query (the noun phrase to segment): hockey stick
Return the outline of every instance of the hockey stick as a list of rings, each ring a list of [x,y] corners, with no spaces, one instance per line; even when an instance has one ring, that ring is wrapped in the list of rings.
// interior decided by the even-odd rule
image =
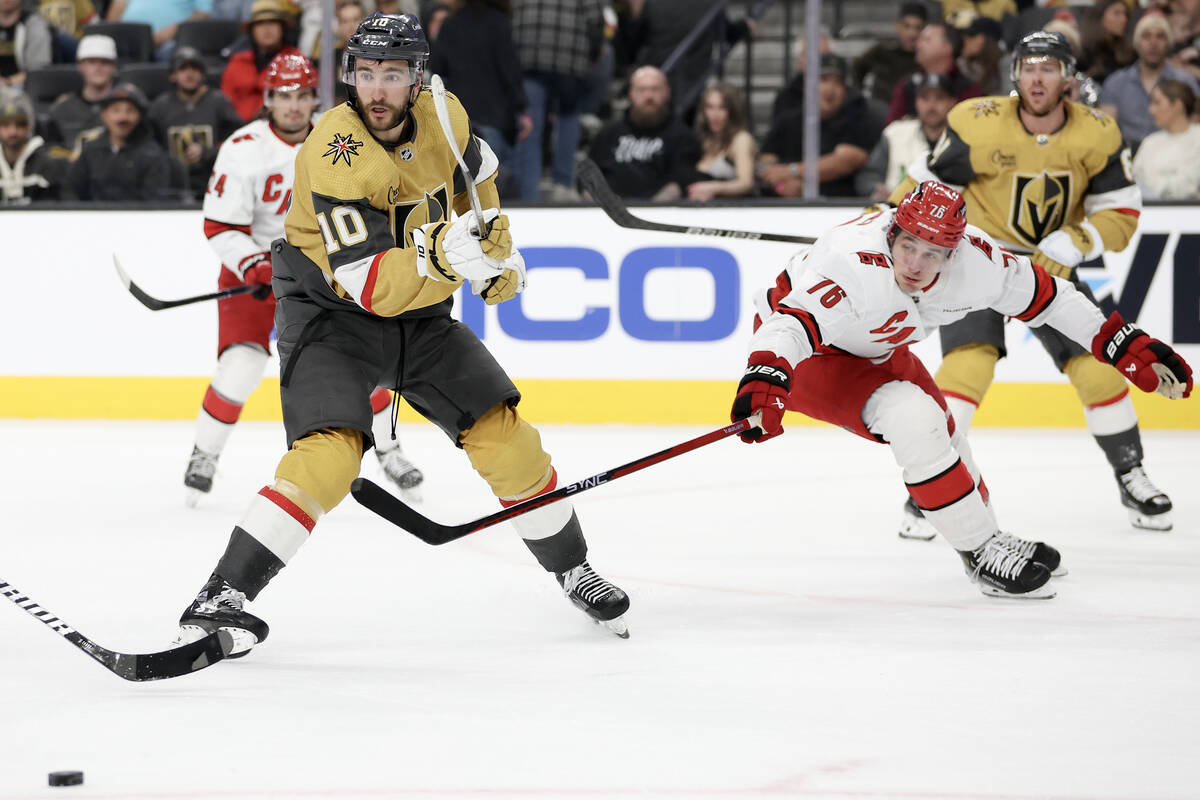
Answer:
[[[233,646],[233,641],[228,633],[221,631],[191,643],[168,650],[138,654],[119,653],[103,647],[72,628],[5,581],[0,580],[0,593],[97,661],[117,676],[130,681],[147,681],[177,677],[203,669],[225,658]]]
[[[140,288],[127,274],[114,253],[113,261],[119,277],[122,282],[131,294],[146,307],[154,311],[191,304],[214,299],[221,299],[249,293],[262,289],[264,284],[255,283],[232,287],[212,293],[175,300],[161,300],[150,295]]]
[[[691,451],[734,434],[759,426],[759,414],[725,427],[643,457],[577,482],[534,497],[476,520],[456,525],[442,525],[423,516],[396,497],[369,480],[358,478],[352,482],[351,492],[357,502],[392,523],[431,545],[441,545],[595,487]]]
[[[802,244],[812,244],[817,239],[809,237],[696,226],[688,226],[654,222],[637,217],[630,212],[622,199],[618,197],[607,182],[598,166],[592,160],[584,158],[577,168],[578,180],[596,203],[617,225],[627,228],[712,236],[726,238],[783,242]]]
[[[446,91],[441,77],[435,73],[430,79],[430,84],[436,115],[445,138],[457,162],[464,181],[472,209],[481,228],[484,224],[480,200],[474,180],[474,176],[468,167],[460,150],[454,134],[446,98]],[[488,235],[489,230],[476,230],[477,238],[482,239]]]

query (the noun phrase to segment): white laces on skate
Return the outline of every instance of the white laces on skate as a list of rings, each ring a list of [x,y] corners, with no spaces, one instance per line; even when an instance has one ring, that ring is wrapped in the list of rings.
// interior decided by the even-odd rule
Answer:
[[[1022,558],[1030,561],[1033,557],[1037,547],[1037,542],[1022,539],[1012,534],[1004,532],[998,532],[995,536],[1005,546],[1011,548]]]
[[[227,584],[223,584],[221,591],[213,595],[206,595],[202,600],[198,595],[197,600],[196,611],[202,613],[214,613],[224,610],[231,610],[237,612],[242,612],[246,599],[246,595]]]
[[[189,460],[186,472],[187,476],[197,476],[207,478],[212,478],[215,473],[217,460],[217,456],[209,454],[194,447],[193,451]]]
[[[977,562],[973,571],[976,578],[983,569],[1006,579],[1014,579],[1029,562],[1029,558],[1022,553],[1020,545],[1023,541],[1009,534],[997,533],[992,536],[982,547],[975,551],[974,556]]]
[[[563,590],[568,595],[574,593],[592,605],[598,604],[599,600],[615,590],[615,586],[610,583],[595,573],[586,561],[563,574]]]
[[[1150,480],[1142,467],[1138,465],[1123,473],[1119,474],[1118,478],[1125,490],[1135,499],[1140,502],[1145,502],[1155,497],[1166,496]]]

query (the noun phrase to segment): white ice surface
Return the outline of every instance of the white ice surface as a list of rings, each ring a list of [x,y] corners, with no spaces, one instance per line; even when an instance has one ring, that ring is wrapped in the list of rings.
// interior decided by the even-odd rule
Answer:
[[[271,623],[271,638],[248,657],[174,680],[136,685],[119,680],[9,602],[0,604],[0,800],[20,798],[784,798],[1151,799],[1200,797],[1200,433],[1146,432],[1147,471],[1176,500],[1176,530],[1166,534],[1130,530],[1104,459],[1085,431],[974,431],[975,451],[1006,529],[1059,546],[1070,571],[1054,600],[1017,602],[985,598],[969,583],[948,544],[901,541],[895,534],[903,492],[890,451],[833,428],[794,427],[780,440],[751,447],[729,439],[587,492],[576,500],[595,566],[632,595],[629,641],[604,634],[567,603],[506,525],[438,548],[426,545],[348,501],[320,522],[312,539],[251,608]],[[183,507],[181,479],[192,436],[190,423],[2,422],[0,576],[104,646],[125,651],[157,650],[171,640],[177,615],[209,573],[252,493],[269,481],[284,443],[279,425],[243,423],[231,438],[212,494],[198,510]],[[577,480],[700,434],[703,428],[544,427],[543,436],[564,481]],[[487,488],[439,431],[402,425],[404,446],[427,474],[424,514],[455,523],[494,511]],[[47,789],[48,771],[83,769],[83,787]]]

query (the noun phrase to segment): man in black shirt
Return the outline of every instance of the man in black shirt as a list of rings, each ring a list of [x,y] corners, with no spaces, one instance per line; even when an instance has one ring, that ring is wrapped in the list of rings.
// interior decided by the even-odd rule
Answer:
[[[101,103],[101,117],[105,130],[99,137],[87,142],[70,170],[65,193],[68,199],[120,202],[125,201],[151,201],[167,199],[169,179],[168,157],[150,133],[143,119],[147,104],[145,97],[137,87],[127,82],[114,87]]]
[[[589,155],[599,167],[616,193],[623,198],[668,201],[682,197],[688,185],[702,177],[695,168],[702,152],[696,133],[672,116],[669,85],[665,75],[657,67],[645,66],[637,69],[630,79],[629,97],[630,105],[623,118],[610,123],[600,130],[591,144]]]
[[[171,157],[181,162],[187,174],[187,188],[194,197],[203,196],[220,145],[231,133],[242,125],[242,120],[228,99],[218,90],[211,90],[206,84],[206,69],[201,54],[192,47],[184,46],[176,49],[171,61],[170,77],[176,91],[161,94],[151,105],[148,114],[155,127],[160,142]]]
[[[880,134],[880,127],[872,120],[865,97],[856,90],[846,86],[846,69],[844,61],[834,54],[821,57],[818,90],[818,105],[820,117],[820,157],[817,164],[820,195],[827,197],[855,197],[854,175],[866,162]],[[799,110],[786,113],[772,126],[762,145],[758,166],[758,175],[767,193],[785,197],[797,197],[803,193],[804,166],[804,113]]]
[[[896,38],[883,40],[872,46],[855,61],[852,74],[852,83],[870,99],[884,105],[890,104],[896,82],[903,77],[915,72],[918,68],[915,56],[917,39],[928,20],[928,10],[924,2],[907,2],[901,5],[895,26]]]

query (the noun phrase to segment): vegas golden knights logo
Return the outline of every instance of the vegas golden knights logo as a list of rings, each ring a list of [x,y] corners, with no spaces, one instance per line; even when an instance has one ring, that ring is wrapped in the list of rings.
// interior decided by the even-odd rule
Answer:
[[[1060,228],[1066,221],[1071,199],[1071,174],[1067,172],[1051,173],[1044,171],[1038,175],[1016,174],[1013,179],[1012,216],[1010,222],[1011,229],[1023,239],[1023,243],[1032,248],[1050,233]]]
[[[393,234],[397,247],[406,248],[411,240],[410,235],[413,229],[428,223],[448,219],[449,209],[449,200],[447,186],[443,184],[432,193],[426,191],[423,198],[393,205]]]

